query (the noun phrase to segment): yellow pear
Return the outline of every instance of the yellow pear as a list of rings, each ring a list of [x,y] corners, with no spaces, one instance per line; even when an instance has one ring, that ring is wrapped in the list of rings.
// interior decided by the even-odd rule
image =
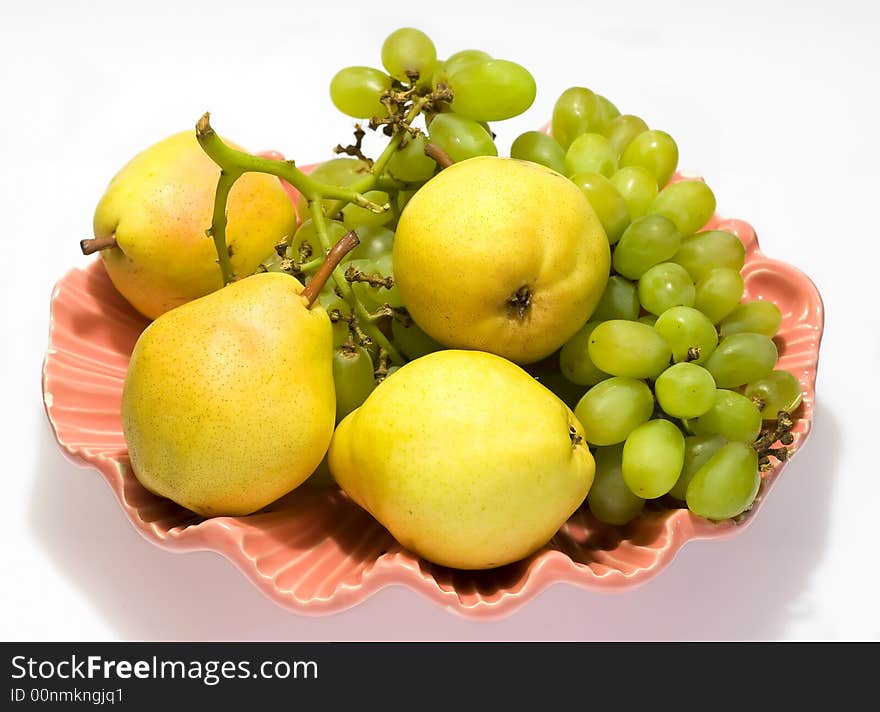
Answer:
[[[335,422],[335,397],[332,370],[332,330],[329,318],[320,304],[309,308],[301,283],[286,274],[261,272],[170,311],[153,321],[140,336],[132,353],[122,395],[122,423],[134,474],[146,488],[204,516],[249,514],[261,508],[303,483],[321,462],[329,446]]]
[[[96,208],[94,219],[94,236],[100,241],[115,240],[115,245],[102,250],[101,254],[109,276],[119,292],[141,313],[152,319],[179,305],[219,289],[223,284],[214,243],[205,233],[210,224],[220,169],[198,144],[194,131],[185,131],[171,136],[136,155],[113,178]],[[237,180],[229,194],[227,240],[235,273],[240,276],[252,274],[280,240],[295,231],[297,218],[293,204],[277,178],[265,174],[247,173]]]
[[[566,177],[544,166],[516,159],[481,156],[448,166],[419,189],[404,208],[397,228],[393,251],[394,278],[410,315],[427,334],[448,347],[490,351],[521,364],[535,362],[553,353],[585,323],[600,299],[610,274],[610,248],[601,223],[581,190]]]
[[[327,457],[332,475],[348,495],[387,528],[402,545],[426,559],[442,565],[464,569],[492,568],[524,558],[546,544],[583,501],[592,483],[595,467],[580,425],[567,405],[518,366],[496,355],[477,351],[441,350],[411,361],[381,383],[361,406],[338,424]]]

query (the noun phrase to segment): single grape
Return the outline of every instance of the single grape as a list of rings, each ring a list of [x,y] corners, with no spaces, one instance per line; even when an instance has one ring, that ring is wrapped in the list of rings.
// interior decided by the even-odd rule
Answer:
[[[375,387],[374,367],[371,358],[365,349],[359,346],[348,345],[333,349],[333,372],[336,400],[336,422],[338,423],[347,415],[360,406]]]
[[[588,353],[593,363],[604,372],[617,376],[627,376],[633,378],[656,378],[670,363],[671,351],[664,338],[650,326],[635,321],[619,320],[602,321],[592,332],[588,342]]]
[[[697,435],[720,435],[728,440],[752,443],[759,435],[762,423],[760,412],[748,398],[734,391],[719,388],[713,395],[713,403],[706,412],[689,422],[690,429]]]
[[[429,353],[443,349],[444,347],[423,331],[418,325],[413,322],[405,326],[395,317],[391,322],[392,339],[401,352],[410,360],[416,359]]]
[[[645,272],[639,280],[638,287],[639,300],[644,309],[659,316],[669,308],[677,306],[693,306],[696,292],[694,283],[685,269],[673,262],[663,262],[652,267]]]
[[[391,77],[378,69],[362,66],[353,66],[344,68],[335,74],[330,83],[330,97],[336,108],[346,115],[356,118],[362,118],[383,117],[387,116],[387,110],[380,100],[381,95],[391,87]]]
[[[667,493],[674,486],[682,471],[684,459],[684,436],[676,425],[666,419],[653,419],[634,429],[625,440],[622,453],[622,475],[626,484],[633,493],[645,499],[657,498]]]
[[[285,255],[287,258],[301,262],[321,258],[323,254],[323,248],[312,219],[304,220],[294,234]],[[349,229],[341,222],[334,220],[326,220],[328,243],[332,245],[339,241]],[[344,258],[348,258],[351,253]]]
[[[712,375],[700,365],[686,362],[674,364],[661,373],[656,380],[654,388],[658,404],[669,415],[680,418],[696,418],[709,410],[715,403],[716,386]]]
[[[657,316],[649,313],[641,315],[637,320],[640,323],[642,323],[652,327],[654,326],[658,318]]]
[[[712,269],[723,267],[739,270],[743,268],[745,257],[745,248],[737,236],[729,232],[718,230],[712,230],[699,233],[683,238],[680,248],[672,260],[685,268],[695,282],[700,281]]]
[[[598,521],[613,525],[623,525],[635,519],[643,509],[645,500],[633,494],[622,478],[622,445],[597,448],[594,455],[595,463],[595,476],[587,497],[588,508]]]
[[[609,278],[602,296],[590,318],[591,321],[605,321],[613,319],[636,320],[639,314],[639,302],[637,290],[634,284],[627,279],[618,275],[614,275]]]
[[[559,360],[560,370],[567,380],[579,385],[590,386],[608,378],[609,374],[597,368],[590,358],[588,350],[589,339],[593,331],[600,322],[592,321],[587,323],[582,327],[563,345],[559,353]]]
[[[658,130],[647,130],[637,135],[631,140],[621,155],[620,160],[620,166],[640,166],[646,169],[655,177],[658,187],[665,186],[675,171],[678,163],[678,146],[669,134]]]
[[[497,121],[509,119],[526,111],[532,104],[536,95],[536,84],[533,76],[526,68],[514,62],[497,59],[468,64],[449,75],[449,85],[453,93],[452,110],[460,115],[479,121]]]
[[[609,179],[624,199],[630,217],[633,221],[646,215],[658,192],[656,180],[648,170],[639,166],[629,166],[618,169]]]
[[[567,150],[572,142],[583,133],[599,130],[604,112],[603,106],[596,94],[584,87],[572,87],[565,90],[559,97],[554,106],[551,123],[553,135],[562,147]]]
[[[617,242],[629,223],[629,218],[625,202],[622,197],[606,177],[598,173],[592,172],[574,174],[571,179],[581,190],[589,201],[602,225],[610,244]]]
[[[719,388],[734,388],[764,377],[772,371],[778,357],[776,345],[771,338],[764,335],[744,332],[724,337],[716,349],[705,363],[705,367],[711,372]]]
[[[444,62],[444,68],[448,77],[454,74],[458,71],[468,66],[485,62],[492,59],[490,55],[482,50],[472,49],[465,49],[450,55]]]
[[[395,179],[409,183],[424,183],[433,176],[437,168],[437,164],[433,159],[426,155],[424,151],[427,140],[424,135],[420,134],[416,136],[409,136],[401,146],[394,154],[387,165],[387,172]]]
[[[355,158],[341,157],[329,160],[317,166],[310,174],[315,180],[337,186],[347,187],[362,178],[369,172],[370,168],[366,162]],[[305,221],[311,217],[308,201],[305,196],[301,195],[297,198],[296,206],[297,212],[301,220]],[[321,203],[325,210],[336,201],[325,199]]]
[[[355,259],[348,262],[346,273],[352,275],[352,289],[359,300],[369,311],[374,311],[385,304],[394,307],[402,307],[403,303],[397,288],[393,283],[393,262],[391,253],[387,253],[376,259]],[[384,284],[373,284],[363,279],[370,277],[380,279],[390,278],[392,285],[390,289]]]
[[[649,420],[653,412],[654,399],[650,389],[643,381],[626,377],[612,377],[598,383],[589,389],[580,400],[575,409],[575,414],[584,429],[585,439],[592,445],[610,445],[623,442],[632,430]]]
[[[727,441],[722,435],[695,435],[685,437],[685,451],[683,468],[678,480],[668,494],[678,500],[685,501],[687,488],[691,480],[696,473]]]
[[[565,173],[565,152],[553,137],[539,131],[527,131],[516,138],[511,146],[510,153],[512,158],[529,161],[543,165],[563,174]]]
[[[672,351],[673,360],[677,362],[689,361],[703,365],[716,348],[718,343],[718,336],[714,326],[704,314],[694,308],[683,306],[678,306],[665,310],[655,321],[654,328],[665,340]]]
[[[385,277],[390,277],[392,281],[392,287],[389,289],[385,287],[380,288],[379,292],[382,296],[385,304],[395,308],[400,308],[404,306],[403,300],[396,285],[393,284],[394,279],[393,264],[393,256],[391,252],[387,252],[373,260],[376,272]]]
[[[708,317],[712,322],[716,324],[729,314],[739,303],[743,295],[744,283],[740,271],[730,268],[722,267],[711,270],[701,279],[697,282],[694,306]]]
[[[610,144],[618,157],[620,157],[633,138],[642,133],[649,130],[647,123],[641,118],[637,116],[629,114],[623,114],[616,117],[607,123],[602,133],[608,138]]]
[[[709,519],[718,520],[734,517],[747,510],[752,504],[757,494],[760,484],[757,452],[747,444],[740,442],[727,442],[714,455],[697,470],[687,487],[686,498],[688,508],[694,513]]]
[[[746,332],[763,334],[769,337],[775,336],[781,324],[782,316],[779,307],[772,302],[764,300],[758,300],[741,303],[720,321],[719,330],[722,337],[737,333]]]
[[[744,392],[746,398],[750,400],[760,412],[763,420],[775,420],[781,410],[791,414],[801,404],[803,395],[801,384],[793,374],[786,370],[774,370],[770,374],[747,385]]]
[[[497,149],[490,134],[480,123],[451,112],[447,112],[436,115],[432,120],[429,127],[429,140],[447,153],[453,161],[460,162],[469,158],[483,155],[498,156]]]
[[[701,180],[684,180],[667,186],[660,191],[650,207],[649,212],[664,215],[674,222],[682,235],[689,235],[694,233],[706,224],[713,215],[716,207],[716,200],[712,190]]]
[[[342,209],[343,222],[348,229],[357,229],[366,226],[374,227],[388,224],[394,217],[392,210],[386,210],[380,213],[376,213],[350,202]],[[364,192],[364,197],[378,205],[387,205],[390,199],[387,192],[376,190]]]
[[[600,110],[597,122],[595,128],[596,132],[604,132],[610,122],[620,115],[620,111],[612,102],[602,95],[596,94],[597,100],[600,106]]]
[[[586,173],[598,173],[607,178],[618,170],[617,157],[607,139],[599,133],[583,133],[572,141],[565,155],[565,174],[571,177],[577,174]]]
[[[360,242],[346,257],[353,259],[365,259],[374,260],[392,252],[395,233],[386,227],[382,226],[365,226],[357,229]],[[338,240],[332,240],[334,245]]]
[[[677,251],[681,242],[681,237],[675,226],[669,219],[659,215],[648,215],[634,221],[626,228],[613,254],[613,267],[616,272],[630,279],[639,279],[653,266],[669,260]]]
[[[401,81],[410,82],[410,75],[414,74],[421,78],[430,78],[434,69],[437,59],[436,48],[431,39],[423,32],[414,28],[401,28],[391,33],[385,40],[382,46],[381,53],[382,64],[390,75]]]

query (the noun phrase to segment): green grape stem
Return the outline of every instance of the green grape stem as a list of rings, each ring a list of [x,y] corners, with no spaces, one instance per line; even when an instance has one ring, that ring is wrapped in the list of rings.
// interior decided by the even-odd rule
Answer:
[[[317,181],[298,169],[293,161],[280,161],[253,155],[233,149],[222,141],[210,124],[210,115],[207,111],[196,124],[196,137],[203,150],[221,169],[216,191],[211,226],[205,233],[213,239],[225,285],[236,279],[231,262],[226,240],[227,215],[226,209],[229,192],[236,181],[246,172],[259,172],[273,175],[291,184],[305,195],[340,200],[360,206],[376,213],[381,213],[389,209],[389,205],[380,206],[367,199],[358,191]]]

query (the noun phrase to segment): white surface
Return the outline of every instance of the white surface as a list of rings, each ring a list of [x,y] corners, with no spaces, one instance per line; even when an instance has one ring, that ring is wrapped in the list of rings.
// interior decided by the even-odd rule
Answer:
[[[858,1],[816,3],[796,11],[789,3],[740,2],[717,11],[706,2],[542,3],[446,3],[158,2],[4,2],[0,6],[0,222],[3,228],[2,326],[3,584],[0,588],[0,638],[16,640],[71,639],[504,640],[508,639],[791,640],[880,639],[876,427],[880,333],[877,311],[877,140],[878,4]],[[275,148],[302,162],[324,160],[351,125],[331,107],[326,87],[334,71],[349,64],[376,64],[385,34],[406,24],[431,33],[442,55],[473,45],[528,66],[539,82],[538,100],[524,116],[496,126],[504,151],[518,133],[546,122],[556,96],[569,85],[587,85],[679,140],[682,169],[704,175],[718,196],[719,213],[748,220],[757,228],[764,253],[795,264],[815,281],[826,303],[827,324],[821,354],[814,430],[751,526],[729,542],[691,542],[662,575],[629,594],[603,594],[557,585],[508,618],[492,623],[461,620],[405,589],[387,589],[353,610],[329,617],[305,618],[277,609],[221,557],[206,553],[178,555],[158,550],[133,531],[98,472],[67,462],[53,440],[42,408],[39,375],[47,337],[48,300],[53,285],[69,268],[85,265],[77,240],[90,235],[92,210],[113,173],[136,151],[212,112],[214,126],[252,150]]]

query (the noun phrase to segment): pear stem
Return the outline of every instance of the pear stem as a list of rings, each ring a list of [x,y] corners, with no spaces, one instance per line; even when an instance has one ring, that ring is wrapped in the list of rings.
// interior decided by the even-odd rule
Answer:
[[[80,247],[83,255],[90,255],[96,252],[112,248],[117,246],[117,242],[114,235],[99,237],[88,239],[80,240]]]
[[[313,305],[326,282],[345,255],[357,246],[360,241],[357,233],[353,230],[349,230],[329,251],[324,260],[307,285],[302,291],[301,296],[305,297],[309,308]]]
[[[424,153],[435,161],[439,165],[442,170],[454,164],[454,161],[444,150],[434,143],[429,142],[425,144]]]

